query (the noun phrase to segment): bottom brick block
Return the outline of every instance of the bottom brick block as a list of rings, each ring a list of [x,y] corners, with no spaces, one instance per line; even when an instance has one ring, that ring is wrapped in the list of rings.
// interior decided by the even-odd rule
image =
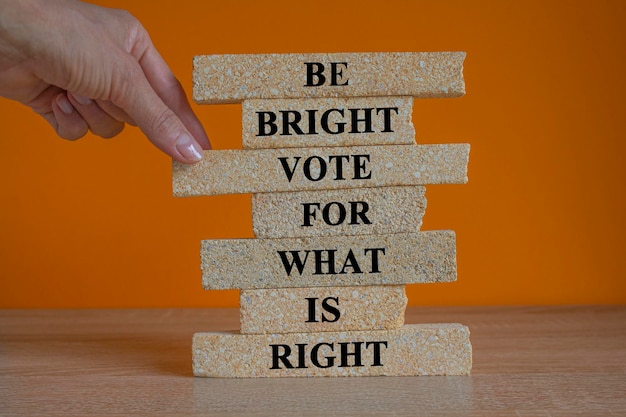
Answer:
[[[469,330],[465,325],[451,324],[414,324],[391,330],[273,334],[242,334],[231,332],[196,333],[193,338],[193,371],[195,376],[239,378],[250,377],[300,377],[323,376],[379,376],[466,375],[470,373],[472,364],[472,350],[469,338]]]

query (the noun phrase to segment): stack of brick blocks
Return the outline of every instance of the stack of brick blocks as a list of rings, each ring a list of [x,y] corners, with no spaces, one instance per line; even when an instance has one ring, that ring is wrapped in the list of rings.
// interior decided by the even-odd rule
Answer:
[[[413,98],[457,97],[464,94],[463,66],[464,52],[436,53],[360,53],[197,56],[194,60],[194,101],[203,104],[242,102],[243,150],[206,150],[202,162],[191,166],[173,163],[173,189],[176,196],[252,193],[254,239],[205,240],[201,246],[202,277],[204,289],[240,289],[241,331],[198,333],[193,338],[193,368],[195,376],[226,377],[340,376],[379,375],[461,375],[470,373],[472,358],[468,327],[458,324],[403,324],[406,304],[405,284],[455,281],[456,277],[455,233],[451,231],[419,231],[426,205],[424,184],[466,183],[469,144],[417,145],[411,119]]]

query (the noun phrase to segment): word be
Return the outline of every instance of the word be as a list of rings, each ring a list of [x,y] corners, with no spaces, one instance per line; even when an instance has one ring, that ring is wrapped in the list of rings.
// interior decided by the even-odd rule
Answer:
[[[326,77],[324,74],[325,68],[324,64],[317,62],[305,62],[304,64],[306,68],[306,80],[305,87],[315,87],[323,85],[326,83]],[[347,79],[342,84],[341,80],[343,76],[343,69],[347,69],[348,63],[346,62],[330,62],[330,86],[344,86],[349,84]]]
[[[331,356],[335,351],[335,343],[326,343],[322,342],[314,345],[308,350],[308,343],[296,344],[293,350],[291,346],[283,344],[270,344],[272,352],[272,365],[270,369],[281,369],[281,363],[287,369],[300,368],[309,368],[308,364],[318,368],[330,368],[335,366],[336,355]],[[362,352],[372,346],[372,361],[370,366],[383,366],[381,359],[381,346],[387,349],[388,341],[371,341],[369,342],[338,342],[339,350],[339,362],[338,367],[363,367]],[[291,359],[297,361],[297,365],[292,364],[290,358],[294,349],[296,358]],[[320,353],[323,349],[326,353]],[[352,345],[352,351],[349,350]]]

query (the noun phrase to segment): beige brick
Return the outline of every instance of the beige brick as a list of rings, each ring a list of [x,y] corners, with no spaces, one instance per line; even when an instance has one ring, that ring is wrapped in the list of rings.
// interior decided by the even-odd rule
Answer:
[[[422,220],[426,207],[425,186],[394,186],[388,187],[350,189],[252,194],[252,220],[255,237],[264,238],[372,234],[411,232],[418,232],[422,224]]]
[[[351,97],[345,98],[292,99],[260,100],[245,100],[242,105],[242,133],[244,149],[297,147],[306,147],[402,144],[415,144],[415,130],[411,121],[413,101],[413,97]]]
[[[333,53],[242,55],[209,55],[193,57],[193,96],[195,101],[202,104],[238,102],[247,99],[367,96],[396,96],[403,95],[423,98],[458,97],[464,95],[463,64],[465,52],[412,52],[386,53]],[[306,63],[320,62],[325,66],[326,84],[315,87],[308,85]],[[345,64],[337,64],[335,73],[341,72],[334,83],[343,85],[332,85],[332,62]],[[317,78],[312,83],[317,84]]]
[[[201,241],[201,262],[203,285],[205,289],[251,289],[297,287],[370,285],[391,285],[413,283],[448,282],[456,280],[456,260],[455,235],[453,231],[430,231],[415,233],[403,233],[383,235],[324,237],[270,239],[226,239]],[[329,262],[332,256],[335,262]]]
[[[458,324],[419,324],[405,326],[394,330],[248,335],[224,332],[194,334],[193,342],[193,371],[195,376],[212,377],[298,377],[321,376],[384,376],[453,375],[468,375],[472,366],[472,352],[468,327]]]
[[[242,290],[240,298],[241,333],[246,334],[361,330],[375,330],[394,329],[403,325],[407,299],[404,285],[387,286],[320,287],[306,288],[293,288]]]
[[[176,196],[214,195],[221,194],[353,188],[406,185],[467,183],[467,167],[469,155],[469,144],[447,144],[443,145],[405,145],[305,148],[242,150],[205,150],[203,160],[192,165],[173,162],[173,191]]]

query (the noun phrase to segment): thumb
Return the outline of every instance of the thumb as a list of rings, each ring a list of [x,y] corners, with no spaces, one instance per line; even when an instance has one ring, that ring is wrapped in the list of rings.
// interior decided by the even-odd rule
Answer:
[[[202,159],[203,148],[210,149],[210,143],[201,124],[191,109],[183,88],[152,44],[147,34],[143,31],[144,36],[139,43],[145,47],[136,47],[137,58],[128,54],[124,72],[115,72],[118,77],[111,85],[114,89],[111,101],[127,113],[155,146],[179,162],[194,163]]]
[[[127,89],[127,105],[122,107],[136,123],[146,136],[156,147],[176,160],[183,163],[195,163],[202,159],[202,147],[192,135],[178,116],[171,108],[166,105],[141,72],[141,76],[136,78]]]
[[[138,126],[155,146],[179,162],[188,163],[195,163],[202,159],[202,148],[198,142],[191,134],[177,115],[161,101],[159,97],[155,95],[150,103],[146,103],[139,108],[145,109],[139,116],[131,114]]]

